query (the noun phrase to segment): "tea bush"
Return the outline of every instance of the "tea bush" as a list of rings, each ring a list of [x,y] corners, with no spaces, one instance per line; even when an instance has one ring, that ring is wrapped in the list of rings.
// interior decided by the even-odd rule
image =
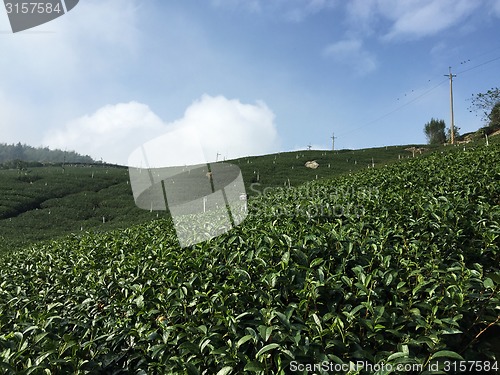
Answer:
[[[422,365],[422,373],[431,373],[428,365],[438,363],[444,374],[445,359],[499,361],[500,299],[499,242],[500,232],[500,145],[474,150],[450,152],[332,180],[313,182],[295,189],[280,189],[249,201],[249,215],[240,227],[209,241],[180,249],[171,220],[165,219],[115,232],[75,236],[4,256],[0,261],[0,367],[5,373],[212,374],[290,374],[292,364],[352,364],[351,374],[371,371],[353,368],[355,362]],[[394,368],[376,373],[404,373]],[[310,373],[304,368],[296,373]]]

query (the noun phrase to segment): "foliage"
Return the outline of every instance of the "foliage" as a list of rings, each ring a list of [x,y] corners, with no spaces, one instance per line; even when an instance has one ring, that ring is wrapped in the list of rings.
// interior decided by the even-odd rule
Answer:
[[[498,102],[497,102],[490,113],[490,126],[494,127],[495,131],[496,130],[500,129],[500,101]]]
[[[490,113],[489,118],[490,119],[489,124],[485,126],[480,128],[477,132],[482,136],[486,135],[490,135],[500,129],[500,102],[493,107],[493,108]]]
[[[128,227],[160,217],[165,217],[169,213],[143,211],[135,207],[129,182],[129,176],[126,168],[102,164],[84,165],[76,165],[64,164],[43,166],[39,163],[17,161],[3,165],[8,169],[0,170],[0,249],[14,249],[39,240],[46,240],[81,231],[106,230]],[[407,146],[392,146],[372,149],[329,151],[300,151],[253,157],[242,158],[230,162],[239,166],[242,172],[247,193],[252,196],[261,195],[271,187],[296,186],[310,180],[330,178],[372,166],[372,160],[375,167],[405,160],[412,155],[403,149]],[[320,167],[313,171],[303,166],[307,160],[318,160]],[[260,181],[255,181],[258,173]]]
[[[100,231],[126,227],[152,220],[154,218],[167,216],[165,212],[153,213],[139,209],[135,206],[128,180],[128,169],[104,165],[54,166],[41,167],[22,161],[20,169],[0,170],[0,251],[11,251],[36,241],[53,239],[71,233],[96,230]]]
[[[393,146],[354,150],[338,150],[334,151],[322,150],[305,150],[253,157],[242,158],[231,161],[231,163],[239,166],[242,172],[248,194],[255,196],[262,194],[263,190],[270,187],[298,186],[307,181],[327,179],[370,168],[378,168],[390,164],[397,163],[412,157],[412,153],[406,150],[410,147],[420,147],[424,145],[415,145]],[[315,160],[320,164],[318,168],[314,170],[304,167],[305,162]],[[435,146],[429,146],[426,150],[431,151],[439,148]]]
[[[425,134],[429,144],[436,145],[443,144],[446,142],[445,125],[444,120],[440,120],[432,118],[429,122],[425,124],[424,129]]]
[[[500,88],[492,88],[484,93],[480,93],[473,95],[470,110],[471,111],[479,112],[482,118],[486,125],[482,130],[488,135],[492,132],[496,130],[500,129]]]
[[[455,126],[454,127],[454,138],[455,140],[460,138],[461,137],[460,130],[462,128]],[[446,131],[446,142],[451,143],[451,128],[447,128]]]
[[[315,181],[296,188],[282,188],[249,200],[249,215],[241,226],[213,240],[180,250],[171,220],[165,219],[115,232],[74,236],[5,256],[0,263],[0,367],[11,373],[206,374],[288,374],[292,362],[312,364],[324,361],[340,364],[360,360],[375,363],[430,365],[447,359],[498,360],[500,232],[500,145],[475,150],[454,148],[449,152],[331,180]]]
[[[0,164],[15,161],[36,162],[57,163],[61,163],[65,162],[70,163],[94,163],[93,159],[89,155],[83,156],[73,151],[51,150],[46,147],[39,147],[37,148],[19,143],[15,144],[10,144],[0,143]]]

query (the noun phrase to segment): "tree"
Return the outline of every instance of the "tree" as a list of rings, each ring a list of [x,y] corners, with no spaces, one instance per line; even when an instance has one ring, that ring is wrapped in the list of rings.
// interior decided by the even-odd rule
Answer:
[[[14,146],[12,147],[11,152],[11,160],[24,160],[24,149],[23,145],[19,142]]]
[[[484,93],[473,94],[472,103],[470,108],[470,112],[477,111],[481,115],[482,119],[487,125],[480,129],[483,133],[489,134],[499,129],[500,129],[500,88],[492,88]]]
[[[491,111],[489,115],[489,119],[490,121],[489,125],[492,129],[494,131],[500,129],[500,101],[498,101],[494,106]]]
[[[15,160],[46,162],[60,163],[64,161],[70,163],[92,163],[95,161],[88,155],[83,156],[73,151],[50,150],[48,147],[40,147],[36,148],[26,145],[22,145],[20,142],[16,144],[10,144],[0,143],[0,164],[10,161]]]
[[[431,121],[425,124],[424,131],[427,138],[428,144],[442,144],[446,142],[445,125],[444,120],[440,120],[432,118]]]

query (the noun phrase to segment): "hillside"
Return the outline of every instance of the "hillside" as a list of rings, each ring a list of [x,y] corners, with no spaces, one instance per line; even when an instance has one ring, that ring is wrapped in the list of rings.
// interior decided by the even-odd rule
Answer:
[[[76,235],[0,257],[0,355],[6,372],[92,373],[287,374],[300,365],[328,362],[333,374],[362,362],[359,374],[375,373],[368,366],[384,362],[395,374],[432,372],[459,373],[450,368],[450,361],[471,360],[488,362],[488,373],[497,373],[499,355],[500,231],[500,144],[456,149],[373,169],[365,167],[363,172],[305,183],[294,189],[277,189],[249,201],[249,216],[240,226],[217,238],[181,250],[171,220],[167,218],[113,232]]]
[[[150,212],[139,209],[134,205],[127,168],[102,164],[74,164],[41,166],[37,164],[18,166],[17,164],[11,168],[0,169],[0,251],[9,251],[40,240],[48,240],[72,233],[80,233],[84,231],[103,231],[122,228],[168,216],[168,212]],[[268,187],[299,186],[308,180],[332,178],[348,173],[393,163],[407,161],[413,157],[413,153],[406,150],[414,145],[355,150],[323,151],[300,151],[245,158],[228,161],[239,166],[242,172],[247,193],[252,197],[263,194]],[[314,170],[304,167],[305,162],[315,160],[319,163],[319,168]],[[430,154],[433,149],[426,146],[416,146],[427,148],[422,154],[416,152],[415,157],[423,157]]]
[[[170,213],[163,211],[150,212],[138,209],[133,201],[127,168],[103,164],[51,164],[46,166],[26,164],[0,169],[0,252],[13,250],[37,241],[54,239],[72,233],[81,233],[87,231],[104,231],[121,228],[150,221],[154,219],[168,217]],[[306,150],[252,157],[248,157],[227,161],[240,167],[247,192],[251,198],[261,195],[270,188],[281,187],[295,187],[309,181],[335,178],[342,175],[398,163],[406,162],[414,158],[425,157],[436,151],[446,152],[463,147],[443,147],[416,145],[407,145],[355,150],[322,151]],[[309,169],[304,166],[305,162],[316,160],[320,166],[316,169]],[[467,149],[481,146],[483,141],[466,144]],[[491,143],[499,143],[500,137],[491,137]],[[426,151],[412,153],[411,148],[421,148]]]
[[[127,181],[128,169],[102,165],[76,166],[52,166],[5,170],[0,170],[0,251],[10,251],[37,241],[53,239],[67,234],[97,229],[103,231],[117,228],[122,228],[156,218],[156,215],[136,208]]]
[[[393,146],[356,150],[347,150],[327,151],[307,150],[288,152],[249,158],[241,158],[230,162],[239,166],[242,171],[247,188],[247,192],[251,195],[257,195],[258,185],[254,185],[255,189],[251,188],[250,184],[258,182],[264,187],[271,186],[298,186],[307,181],[318,179],[327,179],[344,174],[374,167],[378,168],[388,164],[404,161],[414,157],[422,157],[442,148],[438,146],[420,145],[408,145],[404,146]],[[320,166],[316,169],[309,169],[304,166],[307,161],[316,161]],[[411,148],[423,149],[422,153],[409,151]]]

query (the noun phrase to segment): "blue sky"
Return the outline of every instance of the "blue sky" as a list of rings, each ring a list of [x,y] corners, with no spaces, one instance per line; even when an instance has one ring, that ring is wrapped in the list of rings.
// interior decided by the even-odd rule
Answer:
[[[444,119],[449,126],[449,98],[448,67],[458,76],[454,80],[455,122],[462,132],[473,131],[482,125],[480,118],[469,112],[471,95],[500,85],[500,0],[494,0],[195,0],[82,0],[71,12],[53,21],[30,30],[12,34],[6,13],[0,9],[0,142],[15,142],[73,150],[115,163],[126,164],[132,151],[145,142],[190,126],[197,132],[209,160],[219,153],[226,158],[307,148],[330,149],[332,132],[336,134],[335,148],[359,148],[401,144],[425,143],[424,124],[432,118]],[[171,155],[184,152],[171,144]]]

